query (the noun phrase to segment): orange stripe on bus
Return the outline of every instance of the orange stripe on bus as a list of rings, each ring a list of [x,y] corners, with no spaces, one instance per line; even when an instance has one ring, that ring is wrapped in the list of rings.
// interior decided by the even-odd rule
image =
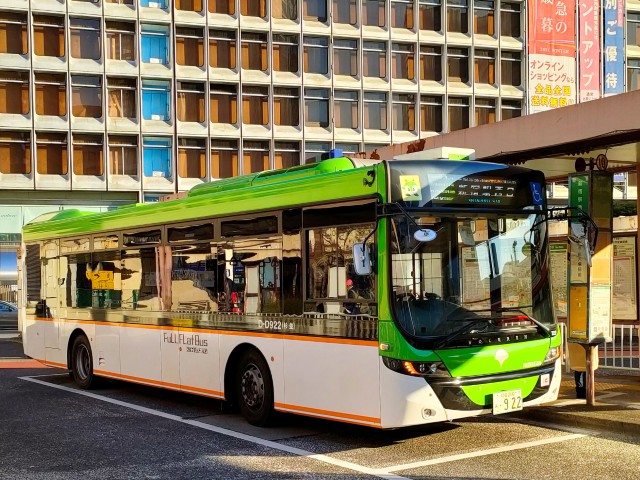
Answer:
[[[98,370],[94,370],[96,375],[125,380],[137,383],[142,383],[155,386],[159,386],[175,390],[208,395],[223,398],[222,392],[202,388],[183,385],[160,381],[122,374]]]
[[[307,414],[313,414],[317,415],[328,416],[345,420],[357,421],[363,424],[380,424],[380,418],[369,417],[326,410],[312,408],[279,403],[275,403],[275,408]]]
[[[69,367],[65,364],[63,364],[47,360],[40,359],[34,358],[34,360],[43,364],[47,366],[66,369]]]
[[[158,330],[164,330],[188,332],[223,335],[234,336],[244,336],[264,338],[271,338],[322,343],[377,347],[379,342],[372,340],[365,340],[349,339],[333,337],[318,337],[302,335],[281,334],[257,332],[208,329],[186,327],[164,326],[110,322],[76,319],[59,319],[67,323],[82,323],[102,326],[106,326],[130,328],[138,328]],[[55,319],[45,318],[35,318],[39,321],[52,321]]]

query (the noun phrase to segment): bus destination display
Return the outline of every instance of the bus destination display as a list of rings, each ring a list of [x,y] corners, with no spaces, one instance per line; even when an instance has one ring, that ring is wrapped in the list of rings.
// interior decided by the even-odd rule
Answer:
[[[436,205],[461,204],[470,204],[492,206],[509,206],[515,203],[518,182],[513,179],[489,177],[462,177],[451,175],[428,175],[432,204]]]

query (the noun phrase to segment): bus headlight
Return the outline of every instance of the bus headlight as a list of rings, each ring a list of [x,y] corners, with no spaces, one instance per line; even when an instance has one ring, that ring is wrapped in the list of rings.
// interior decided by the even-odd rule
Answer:
[[[383,357],[383,362],[387,368],[406,375],[428,377],[450,377],[450,374],[443,362],[421,362],[400,360],[387,357]]]
[[[551,347],[548,351],[544,360],[543,363],[550,363],[558,359],[560,355],[560,348],[558,347]]]

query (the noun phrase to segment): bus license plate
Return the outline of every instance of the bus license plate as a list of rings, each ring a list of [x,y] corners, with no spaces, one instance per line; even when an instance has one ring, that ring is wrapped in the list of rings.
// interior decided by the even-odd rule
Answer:
[[[521,389],[519,390],[504,391],[493,394],[493,413],[494,415],[523,410]]]

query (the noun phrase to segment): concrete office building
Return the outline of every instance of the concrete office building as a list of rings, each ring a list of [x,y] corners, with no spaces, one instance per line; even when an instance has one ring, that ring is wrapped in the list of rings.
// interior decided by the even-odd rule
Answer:
[[[303,163],[337,147],[347,154],[527,114],[526,1],[508,0],[0,0],[0,211],[8,217],[0,222],[0,271],[14,264],[21,225],[40,213],[58,208],[108,209],[123,203],[151,200],[210,180]],[[627,81],[632,89],[640,84],[640,5],[637,13],[627,12],[629,52]]]

